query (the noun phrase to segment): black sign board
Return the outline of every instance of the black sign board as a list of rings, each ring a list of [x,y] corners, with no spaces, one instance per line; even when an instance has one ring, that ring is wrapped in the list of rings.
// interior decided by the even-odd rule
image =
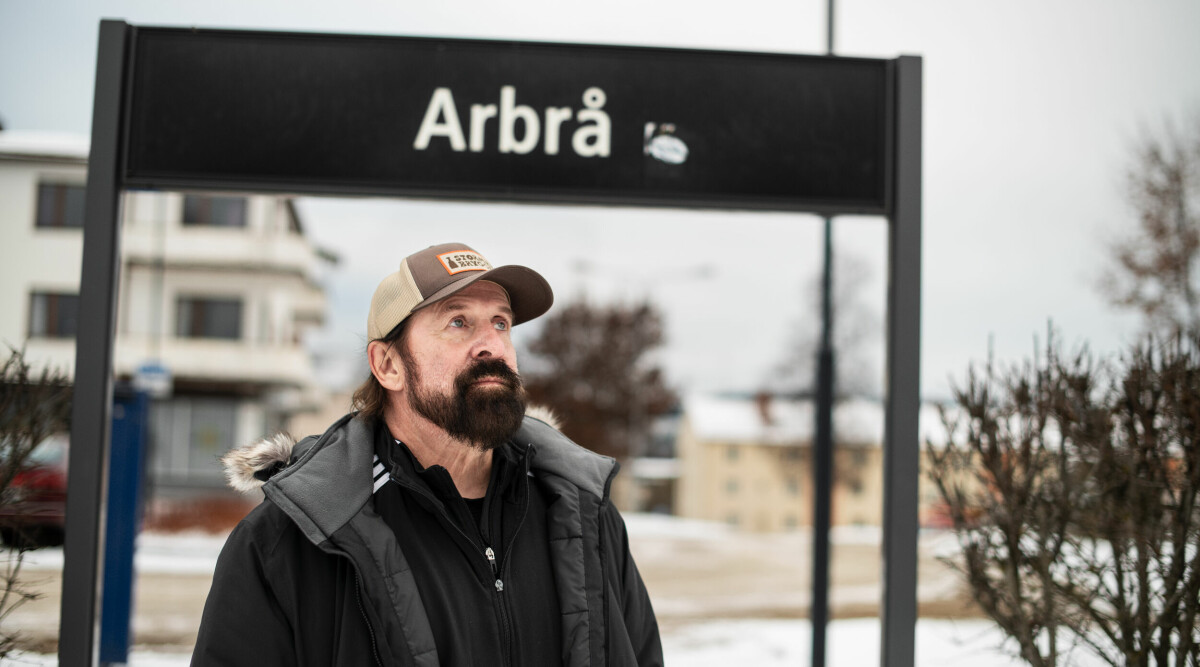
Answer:
[[[216,183],[248,188],[351,192],[376,194],[879,213],[887,209],[888,61],[791,55],[487,41],[147,28],[135,28],[125,170],[127,186],[184,187]]]

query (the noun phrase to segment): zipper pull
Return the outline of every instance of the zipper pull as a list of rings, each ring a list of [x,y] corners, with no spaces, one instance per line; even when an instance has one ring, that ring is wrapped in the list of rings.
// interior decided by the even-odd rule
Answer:
[[[495,553],[491,547],[486,547],[484,552],[489,562],[494,576],[498,575]],[[503,591],[504,585],[501,579],[497,577],[494,582],[497,592]]]

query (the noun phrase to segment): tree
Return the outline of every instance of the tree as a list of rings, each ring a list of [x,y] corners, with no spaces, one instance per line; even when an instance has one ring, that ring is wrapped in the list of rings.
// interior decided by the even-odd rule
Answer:
[[[25,468],[34,449],[49,436],[68,429],[71,406],[71,386],[65,375],[47,368],[35,373],[25,360],[23,350],[11,350],[11,354],[0,368],[0,509],[13,502],[12,486],[14,478]],[[19,575],[25,553],[31,545],[18,534],[6,555],[6,559],[0,573],[0,623],[25,602],[37,596],[21,587]],[[15,648],[19,633],[0,627],[0,660]]]
[[[1051,341],[1045,359],[1029,362],[1002,375],[969,373],[964,387],[955,389],[955,405],[942,413],[948,444],[927,447],[928,473],[948,507],[961,548],[961,559],[951,563],[963,573],[979,605],[1017,645],[1020,657],[1035,667],[1068,664],[1067,649],[1086,650],[1114,665],[1196,665],[1200,657],[1200,338],[1177,338],[1170,344],[1141,343],[1116,362],[1098,361],[1085,351],[1065,358]]]
[[[1126,174],[1126,195],[1138,218],[1137,228],[1110,246],[1111,264],[1100,285],[1112,304],[1141,312],[1149,330],[1167,334],[1173,331],[1200,332],[1200,115],[1188,130],[1178,131],[1170,123],[1160,135],[1145,133],[1136,148],[1131,166]]]
[[[544,319],[540,333],[529,347],[534,356],[524,379],[531,402],[549,407],[564,419],[563,432],[580,444],[600,453],[622,459],[643,452],[652,418],[669,410],[678,400],[666,385],[662,370],[650,362],[648,354],[664,342],[662,315],[651,303],[595,305],[581,299],[558,310]]]
[[[871,277],[871,266],[859,257],[843,253],[835,257],[832,306],[833,334],[832,343],[835,353],[835,396],[840,399],[852,395],[866,395],[878,393],[881,387],[879,373],[872,360],[871,346],[879,344],[882,331],[878,316],[865,301],[865,292]],[[809,302],[806,314],[792,329],[795,333],[791,340],[783,362],[776,369],[775,389],[784,393],[814,393],[817,359],[821,341],[822,277],[819,273],[806,285],[803,293]]]

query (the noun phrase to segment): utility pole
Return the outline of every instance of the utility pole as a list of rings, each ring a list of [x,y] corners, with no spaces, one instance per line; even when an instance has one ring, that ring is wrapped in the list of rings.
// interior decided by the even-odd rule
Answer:
[[[829,612],[829,565],[832,487],[833,483],[833,451],[832,416],[834,395],[835,357],[832,342],[832,285],[833,279],[832,216],[826,215],[824,219],[824,259],[822,289],[822,331],[820,348],[818,353],[817,384],[814,437],[814,494],[812,602],[809,609],[812,628],[812,667],[824,667],[826,663],[826,634]],[[832,56],[834,52],[834,0],[827,0],[827,55]]]

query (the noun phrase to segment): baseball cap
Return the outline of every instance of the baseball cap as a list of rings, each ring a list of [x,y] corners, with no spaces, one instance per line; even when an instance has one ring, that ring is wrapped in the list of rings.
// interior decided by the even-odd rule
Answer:
[[[493,267],[480,253],[461,243],[448,243],[433,246],[410,255],[401,262],[399,270],[385,277],[380,283],[373,296],[368,317],[368,336],[370,340],[382,339],[412,313],[421,308],[452,295],[479,280],[494,282],[507,291],[513,310],[513,326],[533,319],[545,313],[553,303],[553,293],[548,283],[540,274],[524,266],[512,265]]]

